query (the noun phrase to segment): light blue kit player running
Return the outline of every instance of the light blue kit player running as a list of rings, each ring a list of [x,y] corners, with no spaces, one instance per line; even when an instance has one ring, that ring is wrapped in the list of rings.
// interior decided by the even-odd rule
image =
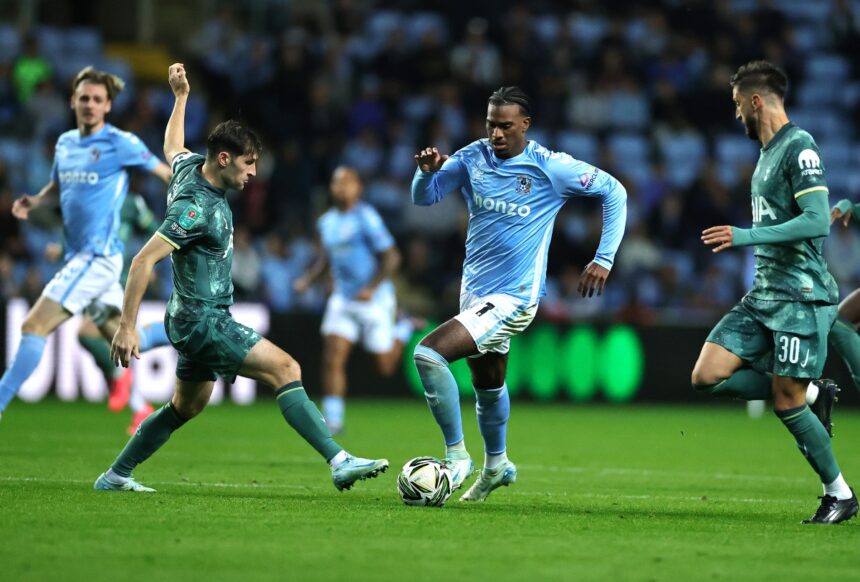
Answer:
[[[13,215],[22,220],[28,219],[29,212],[45,204],[59,191],[66,246],[65,264],[45,288],[23,322],[21,341],[13,361],[0,380],[0,414],[36,368],[42,356],[48,335],[75,314],[86,311],[109,341],[118,327],[123,291],[119,281],[123,265],[122,245],[117,236],[120,220],[120,212],[128,190],[128,168],[138,168],[151,172],[167,183],[172,175],[169,167],[154,156],[136,136],[107,124],[105,118],[116,95],[122,90],[124,83],[119,77],[87,67],[78,73],[72,84],[71,107],[76,116],[77,128],[64,133],[57,139],[51,181],[35,196],[24,195],[13,202]],[[162,325],[151,327],[149,332],[139,329],[143,348],[148,349],[168,342]]]
[[[384,377],[391,376],[397,369],[402,357],[403,347],[411,337],[413,327],[409,317],[395,323],[397,308],[395,290],[390,278],[400,263],[400,254],[395,245],[394,239],[376,210],[361,199],[363,188],[361,177],[354,167],[340,166],[334,170],[330,183],[332,207],[317,220],[318,237],[322,251],[307,273],[293,282],[296,292],[303,292],[324,273],[330,272],[334,288],[327,304],[321,327],[324,342],[322,360],[322,409],[326,423],[333,434],[339,434],[344,427],[347,386],[347,361],[354,345],[360,341],[366,351],[371,354],[376,373]]]
[[[460,487],[473,470],[473,463],[465,447],[458,391],[448,364],[467,356],[477,400],[477,417],[485,448],[485,465],[479,476],[460,501],[483,501],[496,487],[509,485],[516,480],[516,467],[506,456],[506,428],[511,407],[505,380],[510,338],[522,332],[533,319],[544,291],[548,250],[555,217],[568,198],[575,196],[600,197],[603,208],[603,229],[596,255],[580,276],[579,290],[583,297],[601,294],[623,235],[626,218],[626,190],[614,177],[565,153],[553,152],[525,137],[531,122],[528,97],[517,87],[501,87],[489,97],[486,125],[488,137],[472,143],[450,156],[441,156],[436,148],[426,148],[414,157],[418,166],[412,184],[412,200],[417,205],[433,205],[453,190],[460,190],[469,208],[469,222],[461,287],[460,313],[433,331],[415,347],[414,360],[432,412],[443,433],[446,445],[446,463],[452,470],[455,487]]]

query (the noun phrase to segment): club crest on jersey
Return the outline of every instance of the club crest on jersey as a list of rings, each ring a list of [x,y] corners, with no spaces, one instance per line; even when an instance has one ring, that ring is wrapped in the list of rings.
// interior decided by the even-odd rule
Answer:
[[[100,158],[101,153],[99,149],[97,147],[93,147],[90,151],[90,157],[92,162],[97,162]]]
[[[523,194],[529,194],[531,190],[532,184],[530,176],[518,176],[517,179],[518,184],[516,190],[516,192]]]
[[[179,225],[186,229],[190,228],[196,221],[200,214],[200,210],[196,206],[192,204],[187,207],[182,213],[179,220]]]

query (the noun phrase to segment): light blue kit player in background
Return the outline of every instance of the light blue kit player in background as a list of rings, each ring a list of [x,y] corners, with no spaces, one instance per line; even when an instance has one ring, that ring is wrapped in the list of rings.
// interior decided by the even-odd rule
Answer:
[[[426,148],[414,157],[418,166],[412,184],[412,200],[417,205],[432,205],[454,190],[460,190],[469,208],[469,221],[460,297],[460,313],[431,332],[415,348],[414,359],[431,410],[443,433],[446,445],[446,464],[451,468],[455,487],[460,487],[473,470],[473,463],[465,447],[458,391],[448,364],[467,356],[477,400],[477,417],[485,448],[485,465],[472,487],[461,497],[461,501],[482,501],[497,487],[512,484],[516,478],[516,467],[506,456],[506,429],[511,405],[504,380],[511,337],[523,331],[534,318],[540,297],[544,294],[548,250],[555,217],[568,198],[575,196],[600,197],[603,208],[603,227],[595,259],[586,266],[578,283],[582,297],[601,294],[623,235],[626,219],[626,190],[614,177],[565,153],[553,152],[525,137],[531,123],[529,100],[518,87],[502,87],[489,97],[486,125],[488,138],[477,140],[448,157],[440,154],[436,148]]]
[[[23,322],[21,339],[16,355],[0,380],[0,415],[37,367],[44,351],[47,336],[73,315],[86,311],[108,340],[112,339],[118,325],[123,296],[120,280],[123,264],[122,245],[117,236],[120,223],[120,211],[128,191],[128,168],[138,168],[150,172],[167,183],[171,176],[170,168],[153,155],[138,137],[105,123],[105,115],[110,112],[113,100],[125,84],[116,76],[88,67],[78,73],[72,84],[71,108],[76,116],[77,129],[62,133],[56,145],[51,180],[36,196],[25,195],[15,200],[12,213],[21,220],[28,220],[29,212],[46,204],[58,191],[66,244],[65,264],[45,288]],[[168,343],[162,324],[140,330],[142,350]]]
[[[355,343],[360,340],[365,350],[371,354],[376,373],[384,377],[392,376],[401,360],[404,345],[412,337],[413,323],[407,316],[395,323],[397,309],[394,285],[390,279],[400,263],[400,255],[393,238],[376,209],[361,200],[363,187],[361,177],[354,167],[340,166],[334,170],[330,183],[332,207],[319,217],[317,224],[318,236],[322,252],[306,274],[294,281],[294,290],[303,292],[324,273],[330,272],[334,289],[328,300],[321,327],[324,340],[322,360],[322,410],[326,423],[333,434],[338,434],[344,429],[345,409],[344,399],[347,392],[347,361]]]

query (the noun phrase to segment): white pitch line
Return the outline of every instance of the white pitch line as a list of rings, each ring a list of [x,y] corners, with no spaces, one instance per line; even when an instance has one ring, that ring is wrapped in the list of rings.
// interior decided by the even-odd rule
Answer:
[[[526,464],[521,465],[517,464],[518,468],[528,470],[551,472],[590,474],[600,477],[618,474],[623,475],[654,476],[677,477],[726,480],[763,481],[772,481],[788,483],[807,483],[809,479],[771,475],[730,474],[722,473],[700,473],[669,470],[610,467],[597,468],[589,467],[541,465]]]
[[[513,489],[504,491],[504,495],[512,495],[520,497],[544,498],[562,497],[628,500],[634,501],[653,500],[732,503],[770,503],[774,499],[701,496],[653,494],[608,494],[588,492],[566,492],[543,495],[538,493]],[[146,484],[154,486],[211,488],[222,488],[242,490],[279,489],[310,491],[309,486],[278,483],[263,484],[259,483],[235,483],[184,481],[152,481],[147,480]],[[92,485],[92,480],[28,477],[0,476],[0,482],[23,483],[48,483],[55,484]],[[566,469],[577,472],[588,473],[588,469],[580,467],[553,467],[557,470]],[[527,466],[531,470],[547,468],[537,465]],[[610,469],[617,471],[637,472],[636,470],[618,469]]]
[[[545,497],[561,497],[605,499],[638,501],[649,500],[684,501],[703,501],[729,503],[765,503],[773,501],[772,499],[720,497],[705,496],[663,495],[606,494],[587,492],[566,492],[559,494],[550,494]],[[215,483],[201,482],[147,481],[146,484],[154,486],[206,487],[217,488],[248,489],[269,489],[310,490],[307,486],[284,484]],[[91,485],[92,481],[76,479],[54,479],[31,477],[0,477],[0,481],[11,482],[34,483],[84,484]],[[503,491],[504,496],[513,495],[519,497],[544,498],[544,495],[512,489]]]

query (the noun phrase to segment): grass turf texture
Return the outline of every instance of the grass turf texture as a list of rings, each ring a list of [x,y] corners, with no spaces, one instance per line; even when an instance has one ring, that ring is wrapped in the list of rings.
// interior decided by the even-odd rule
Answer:
[[[341,494],[334,489],[327,466],[283,422],[274,403],[213,407],[175,434],[170,442],[134,475],[160,492],[152,495],[93,492],[91,484],[125,442],[126,418],[109,414],[101,405],[44,402],[33,406],[14,402],[0,424],[0,559],[3,580],[180,579],[377,579],[626,579],[856,579],[860,520],[834,527],[802,526],[800,520],[814,513],[821,488],[787,432],[772,414],[758,420],[749,419],[741,406],[625,407],[513,404],[508,451],[520,470],[517,484],[495,491],[484,504],[460,504],[454,496],[443,509],[406,507],[398,500],[395,482],[400,466],[411,457],[442,452],[440,437],[425,404],[416,401],[350,401],[347,431],[339,441],[356,455],[389,457],[390,472]],[[835,447],[845,475],[860,485],[860,414],[837,410]],[[465,403],[467,445],[478,465],[483,455],[473,413]]]

